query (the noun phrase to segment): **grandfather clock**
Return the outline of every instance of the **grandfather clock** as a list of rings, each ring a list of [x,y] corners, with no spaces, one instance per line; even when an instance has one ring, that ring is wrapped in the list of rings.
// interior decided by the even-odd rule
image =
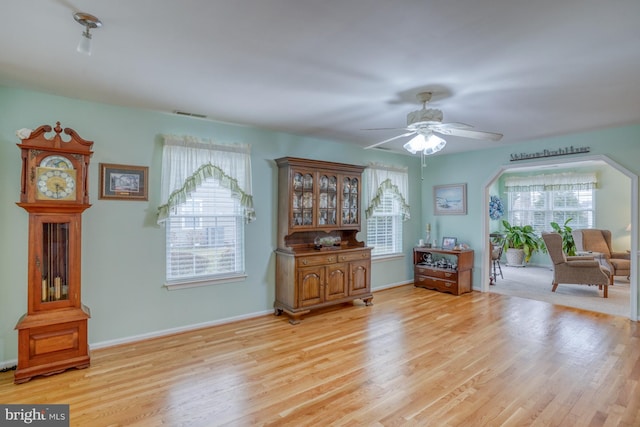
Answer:
[[[28,251],[28,312],[17,322],[18,338],[18,363],[13,382],[18,383],[29,381],[34,376],[55,374],[70,368],[87,368],[90,363],[87,333],[89,309],[81,303],[81,214],[90,207],[88,191],[88,169],[93,142],[82,139],[73,129],[67,128],[63,130],[57,121],[56,128],[44,124],[33,131],[17,145],[21,150],[22,166],[20,200],[17,204],[29,213]],[[53,131],[53,137],[46,138]]]

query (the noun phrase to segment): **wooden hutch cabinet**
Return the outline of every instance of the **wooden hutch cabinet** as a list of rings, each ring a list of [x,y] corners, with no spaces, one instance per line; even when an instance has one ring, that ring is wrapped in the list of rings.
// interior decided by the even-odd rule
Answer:
[[[451,250],[434,248],[416,247],[414,250],[414,286],[426,288],[443,292],[447,292],[456,295],[471,292],[472,282],[472,274],[474,250]]]
[[[361,177],[364,167],[352,165],[296,158],[286,157],[275,160],[279,168],[278,185],[278,247],[276,251],[276,299],[274,303],[275,315],[286,313],[292,324],[299,323],[300,319],[312,309],[359,299],[370,305],[373,297],[370,289],[371,249],[355,238],[361,227]]]
[[[87,333],[89,310],[81,301],[81,214],[89,207],[88,176],[89,161],[93,142],[81,139],[73,129],[65,128],[64,133],[70,137],[69,141],[62,140],[61,134],[63,130],[58,122],[55,129],[48,125],[41,126],[18,144],[22,155],[21,189],[19,206],[29,213],[28,286],[27,313],[17,322],[18,338],[18,363],[14,378],[15,383],[25,382],[38,375],[50,375],[71,368],[87,368],[90,363]],[[45,135],[53,130],[54,138],[48,139]]]

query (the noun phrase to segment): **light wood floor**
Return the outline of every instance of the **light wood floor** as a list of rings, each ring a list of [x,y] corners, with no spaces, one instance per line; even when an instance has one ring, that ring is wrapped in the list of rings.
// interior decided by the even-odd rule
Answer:
[[[300,325],[291,326],[286,318],[270,315],[178,335],[94,351],[91,368],[38,378],[21,385],[13,385],[13,372],[0,374],[0,403],[70,403],[71,426],[255,426],[325,426],[334,425],[363,426],[640,426],[640,325],[624,318],[553,306],[546,303],[490,293],[472,293],[456,297],[408,285],[375,293],[374,306],[346,305],[307,316]]]

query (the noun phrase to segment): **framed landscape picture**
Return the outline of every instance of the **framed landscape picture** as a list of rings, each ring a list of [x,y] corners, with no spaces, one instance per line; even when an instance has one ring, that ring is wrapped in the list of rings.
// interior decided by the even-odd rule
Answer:
[[[433,187],[434,208],[434,215],[466,215],[467,211],[466,200],[466,184],[452,184],[450,185],[441,185]]]
[[[131,200],[139,200],[144,201],[148,200],[148,167],[142,166],[133,166],[125,165],[100,163],[100,186],[99,199],[106,199]]]

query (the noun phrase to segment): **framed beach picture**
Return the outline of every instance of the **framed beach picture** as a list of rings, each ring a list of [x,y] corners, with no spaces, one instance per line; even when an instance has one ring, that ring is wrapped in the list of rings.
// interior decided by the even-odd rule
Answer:
[[[99,199],[135,200],[144,201],[148,200],[148,167],[142,166],[133,166],[125,165],[100,163],[100,188]]]
[[[434,208],[434,215],[467,215],[466,196],[466,184],[452,184],[450,185],[441,185],[433,187]]]

